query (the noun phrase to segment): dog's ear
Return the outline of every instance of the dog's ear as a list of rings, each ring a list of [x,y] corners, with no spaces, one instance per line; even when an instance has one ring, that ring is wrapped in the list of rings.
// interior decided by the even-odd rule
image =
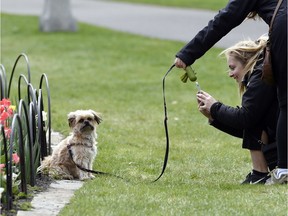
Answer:
[[[89,111],[93,114],[94,118],[95,122],[96,121],[98,125],[101,123],[102,119],[100,116],[100,114],[92,110]]]
[[[68,123],[70,128],[73,128],[75,126],[76,120],[76,116],[75,112],[70,112],[68,115]]]

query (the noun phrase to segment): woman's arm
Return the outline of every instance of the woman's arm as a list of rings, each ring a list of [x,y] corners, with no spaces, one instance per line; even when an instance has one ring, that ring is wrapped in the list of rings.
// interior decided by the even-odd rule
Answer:
[[[236,108],[229,106],[223,104],[219,102],[215,103],[211,106],[210,112],[213,119],[216,119],[222,123],[229,126],[240,129],[252,129],[264,123],[265,119],[269,113],[270,108],[273,102],[275,102],[276,94],[277,94],[275,86],[271,86],[264,83],[261,79],[261,75],[262,73],[259,66],[259,68],[253,72],[250,78],[245,92],[242,97],[242,105],[240,108]]]
[[[243,136],[243,130],[234,128],[228,125],[222,124],[222,122],[212,118],[210,111],[212,105],[218,102],[209,94],[206,92],[202,91],[197,93],[198,110],[206,117],[208,118],[209,124],[221,131],[229,134],[236,137],[242,138]]]
[[[226,7],[219,11],[219,12],[213,19],[209,21],[208,25],[198,32],[194,38],[176,54],[176,58],[175,63],[176,67],[182,67],[193,64],[195,61],[197,59],[204,55],[209,49],[223,37],[234,28],[243,22],[249,13],[257,10],[257,0],[230,0]],[[178,62],[177,58],[182,59]]]

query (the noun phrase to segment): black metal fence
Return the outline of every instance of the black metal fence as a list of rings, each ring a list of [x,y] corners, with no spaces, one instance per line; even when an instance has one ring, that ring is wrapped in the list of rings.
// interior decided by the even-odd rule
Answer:
[[[4,164],[1,173],[1,182],[0,187],[4,187],[4,191],[1,200],[5,209],[8,210],[12,209],[13,199],[15,195],[13,189],[16,180],[21,183],[17,186],[20,192],[27,194],[27,183],[33,187],[36,183],[37,169],[42,159],[51,153],[51,111],[50,90],[47,76],[43,73],[40,79],[38,89],[34,88],[31,82],[31,74],[29,62],[27,55],[23,53],[17,57],[10,75],[9,84],[7,81],[7,74],[4,65],[0,64],[0,91],[1,101],[4,99],[8,99],[16,106],[16,110],[14,111],[9,123],[10,133],[8,138],[4,125],[0,124],[1,133],[0,134],[0,160],[1,158],[0,164]],[[25,73],[21,73],[18,77],[18,82],[15,84],[15,72],[18,67],[20,60],[24,60],[24,65],[26,66]],[[13,162],[13,156],[16,152],[19,157],[17,180],[13,175],[14,170],[12,166]],[[17,91],[14,95],[15,99],[13,101],[11,92],[17,89]]]

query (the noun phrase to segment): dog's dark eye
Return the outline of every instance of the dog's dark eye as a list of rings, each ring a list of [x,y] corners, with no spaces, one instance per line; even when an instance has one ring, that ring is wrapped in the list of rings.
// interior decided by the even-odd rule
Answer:
[[[87,119],[88,121],[92,121],[92,118],[88,117]]]
[[[84,122],[84,119],[81,119],[77,122],[82,123]]]

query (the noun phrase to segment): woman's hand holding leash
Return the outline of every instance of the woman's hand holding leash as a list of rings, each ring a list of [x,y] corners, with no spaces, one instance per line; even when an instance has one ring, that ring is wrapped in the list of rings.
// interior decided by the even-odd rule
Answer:
[[[186,64],[179,58],[176,58],[174,62],[174,63],[177,68],[181,68],[185,69],[186,68]]]
[[[186,83],[188,79],[192,82],[196,81],[197,79],[195,71],[193,70],[191,66],[187,66],[180,58],[176,58],[174,62],[174,65],[178,68],[182,68],[186,71],[185,72],[181,77],[181,81],[184,83]]]

